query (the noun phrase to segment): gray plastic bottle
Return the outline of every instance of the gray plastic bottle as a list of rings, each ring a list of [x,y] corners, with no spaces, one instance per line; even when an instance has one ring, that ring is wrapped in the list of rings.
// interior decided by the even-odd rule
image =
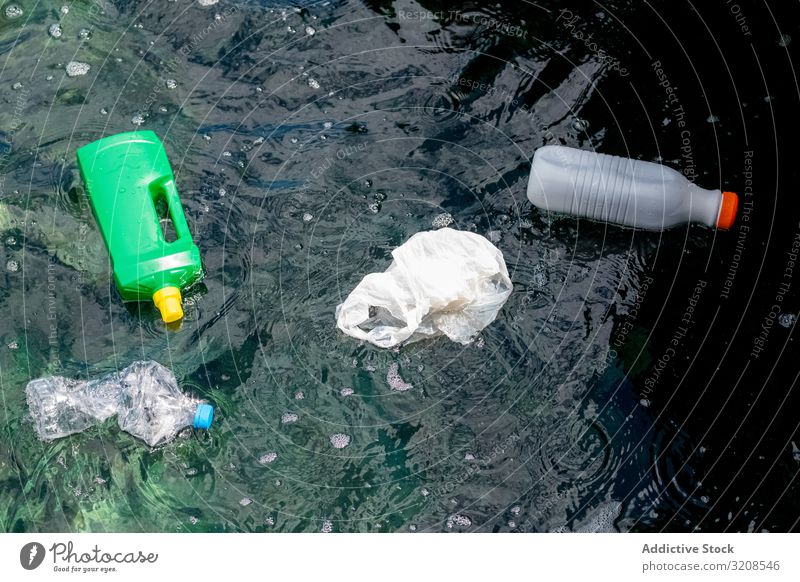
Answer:
[[[734,222],[739,199],[735,193],[704,189],[695,185],[676,170],[655,163],[590,152],[562,146],[544,146],[535,151],[526,194],[532,203],[542,209],[645,230],[660,230],[689,222],[698,222],[715,228],[728,229]]]
[[[52,440],[80,432],[115,415],[121,429],[153,446],[169,441],[185,426],[208,429],[212,423],[214,410],[212,406],[192,398],[181,392],[171,371],[154,361],[135,362],[121,371],[90,381],[81,381],[56,376],[33,380],[26,386],[26,396],[35,431],[42,440]]]

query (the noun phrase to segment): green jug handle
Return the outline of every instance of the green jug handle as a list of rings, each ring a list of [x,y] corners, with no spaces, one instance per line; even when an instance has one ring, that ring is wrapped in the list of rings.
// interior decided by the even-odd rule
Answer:
[[[176,241],[185,237],[191,240],[191,235],[184,214],[181,203],[174,180],[170,177],[155,186],[164,193],[165,199],[167,203],[169,212],[176,234]]]

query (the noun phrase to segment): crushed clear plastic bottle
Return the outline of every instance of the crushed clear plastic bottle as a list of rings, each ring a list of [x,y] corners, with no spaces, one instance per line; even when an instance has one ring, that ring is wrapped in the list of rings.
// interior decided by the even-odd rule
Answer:
[[[40,439],[48,441],[80,432],[115,415],[120,429],[154,446],[170,441],[185,426],[208,430],[213,419],[214,408],[209,404],[184,394],[179,388],[173,372],[154,361],[137,361],[124,369],[95,380],[83,381],[56,376],[33,380],[26,386],[26,395],[34,427]]]

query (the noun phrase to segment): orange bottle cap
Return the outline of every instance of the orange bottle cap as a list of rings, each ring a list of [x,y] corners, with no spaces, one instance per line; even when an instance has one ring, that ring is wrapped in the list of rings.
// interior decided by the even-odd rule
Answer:
[[[727,230],[732,227],[736,217],[739,202],[737,194],[730,192],[723,192],[717,223],[717,228]]]

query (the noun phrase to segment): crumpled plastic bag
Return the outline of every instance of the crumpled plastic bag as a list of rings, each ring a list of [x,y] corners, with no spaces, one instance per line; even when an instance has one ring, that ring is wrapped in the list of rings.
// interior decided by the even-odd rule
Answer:
[[[384,349],[441,335],[461,344],[469,344],[476,334],[492,322],[512,291],[512,285],[502,253],[487,239],[475,233],[443,228],[438,230],[418,233],[392,252],[393,262],[385,272],[368,274],[336,310],[337,325],[344,333]]]

